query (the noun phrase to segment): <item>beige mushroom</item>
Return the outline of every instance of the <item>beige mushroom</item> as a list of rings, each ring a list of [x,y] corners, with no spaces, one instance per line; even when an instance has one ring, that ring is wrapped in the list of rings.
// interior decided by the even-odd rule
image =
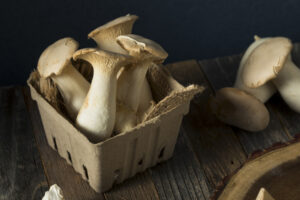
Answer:
[[[72,66],[71,61],[72,56],[78,47],[78,43],[73,39],[68,37],[59,40],[54,43],[45,49],[41,55],[38,62],[38,71],[41,77],[45,78],[49,77],[56,83],[61,94],[67,111],[71,118],[74,121],[80,109],[87,94],[90,85],[86,79]]]
[[[105,24],[97,28],[88,34],[88,38],[92,38],[97,44],[99,48],[108,51],[124,54],[126,54],[126,51],[119,46],[116,41],[116,38],[120,35],[130,34],[132,32],[132,28],[134,23],[138,18],[138,16],[134,15],[129,15],[128,13],[128,15],[120,17]]]
[[[130,57],[126,55],[123,55],[116,53],[109,52],[102,50],[91,48],[83,49],[76,51],[73,56],[74,60],[82,59],[88,62],[92,65],[94,70],[92,82],[86,98],[83,105],[80,110],[76,120],[76,124],[79,129],[83,131],[92,142],[98,142],[107,138],[111,136],[115,122],[116,106],[117,75],[117,73],[121,67],[129,63],[130,61]]]
[[[250,95],[243,91],[236,88],[222,88],[216,92],[216,96],[211,99],[210,104],[212,111],[216,116],[219,120],[231,125],[235,126],[239,128],[253,132],[258,131],[265,129],[268,125],[269,121],[269,113],[267,109],[263,103],[256,98]]]
[[[264,189],[266,188],[261,188],[256,199],[257,200],[276,200]]]
[[[124,69],[119,78],[118,79],[118,88],[117,99],[124,104],[122,106],[128,106],[132,112],[136,113],[138,109],[143,86],[148,68],[152,63],[161,63],[165,60],[168,55],[167,53],[160,45],[153,41],[138,35],[129,34],[127,35],[122,35],[117,37],[117,41],[120,46],[124,49],[135,59],[135,63],[128,68]],[[127,131],[123,127],[131,128],[126,121],[128,120],[132,122],[134,120],[121,116],[126,114],[118,111],[118,115],[122,118],[126,119],[125,121],[121,121],[117,120],[116,127],[117,131]]]
[[[263,42],[267,41],[271,38],[261,38],[257,36],[254,36],[255,41],[250,45],[244,54],[241,60],[237,74],[236,79],[234,86],[234,87],[242,90],[254,96],[264,103],[276,92],[276,89],[272,82],[268,82],[263,85],[259,87],[253,88],[247,87],[243,82],[242,77],[241,75],[246,63],[247,63],[250,58],[251,60],[251,55],[256,48],[260,46]]]
[[[274,37],[264,42],[259,46],[258,46],[254,52],[250,55],[249,60],[245,65],[244,69],[242,73],[242,77],[245,85],[252,88],[259,87],[265,83],[270,80],[274,83],[276,87],[285,101],[289,106],[293,110],[300,113],[300,70],[292,61],[291,55],[292,45],[291,41],[287,38],[281,37]]]

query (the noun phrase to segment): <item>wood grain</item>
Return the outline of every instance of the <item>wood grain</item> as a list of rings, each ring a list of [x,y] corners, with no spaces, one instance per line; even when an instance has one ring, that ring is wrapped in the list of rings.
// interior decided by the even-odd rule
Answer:
[[[212,190],[211,186],[207,184],[207,179],[205,175],[204,171],[196,155],[193,151],[186,134],[184,134],[182,129],[181,129],[175,149],[173,157],[169,161],[162,163],[155,167],[150,169],[151,175],[158,192],[159,196],[161,200],[184,199],[184,200],[195,199],[205,200],[208,199]]]
[[[194,151],[199,159],[207,177],[209,185],[214,189],[215,189],[219,186],[223,185],[223,179],[236,170],[243,164],[246,159],[246,155],[241,146],[238,139],[230,127],[221,123],[213,116],[208,108],[207,104],[210,96],[213,92],[210,85],[207,81],[197,62],[193,60],[182,62],[166,66],[169,71],[170,71],[174,78],[184,85],[187,85],[192,83],[203,85],[207,88],[202,94],[195,97],[190,106],[190,113],[183,119],[183,128],[184,132],[188,137],[192,145]]]
[[[14,200],[25,199],[40,200],[42,197],[47,186],[47,182],[43,172],[41,161],[37,150],[31,125],[28,119],[28,115],[24,101],[21,88],[19,87],[0,88],[0,160],[1,158],[0,167],[0,200]]]

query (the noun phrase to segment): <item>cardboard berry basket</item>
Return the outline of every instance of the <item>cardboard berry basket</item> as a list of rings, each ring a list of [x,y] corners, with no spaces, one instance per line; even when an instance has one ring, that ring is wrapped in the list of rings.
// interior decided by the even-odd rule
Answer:
[[[116,183],[120,183],[126,179],[133,176],[137,173],[168,159],[172,156],[183,116],[188,113],[190,101],[196,93],[200,92],[204,88],[193,85],[184,87],[172,78],[168,72],[164,70],[162,66],[152,65],[149,70],[147,76],[152,92],[154,99],[157,103],[153,110],[149,114],[146,121],[138,125],[130,131],[124,132],[114,136],[106,140],[95,144],[89,141],[85,135],[79,131],[63,112],[56,109],[42,96],[33,79],[29,78],[27,82],[30,88],[32,99],[36,101],[38,106],[48,144],[76,170],[90,185],[96,192],[103,192],[108,190]]]

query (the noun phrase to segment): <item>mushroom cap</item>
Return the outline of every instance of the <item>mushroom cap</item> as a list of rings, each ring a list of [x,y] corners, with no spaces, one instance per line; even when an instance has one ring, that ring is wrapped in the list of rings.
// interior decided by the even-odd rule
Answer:
[[[131,56],[107,51],[99,49],[93,48],[85,48],[83,49],[77,50],[73,55],[73,59],[76,61],[78,59],[86,60],[88,62],[92,65],[94,69],[98,66],[101,66],[101,71],[109,73],[110,72],[116,72],[116,70],[115,66],[121,66],[129,64],[131,61]]]
[[[245,62],[243,70],[241,75],[244,83],[247,87],[254,88],[259,87],[263,85],[268,81],[276,77],[284,65],[285,62],[292,49],[292,45],[291,41],[287,38],[281,37],[273,37],[275,38],[270,38],[266,40],[255,48],[248,57],[248,58]]]
[[[77,41],[76,42],[73,38],[67,37],[59,40],[49,46],[44,50],[39,59],[37,68],[41,76],[45,78],[51,76],[52,74],[59,75],[68,64],[69,64],[73,54],[78,48],[79,45]]]
[[[219,120],[231,125],[238,127],[242,129],[255,132],[262,130],[266,128],[269,122],[269,113],[267,109],[264,104],[254,97],[248,94],[241,90],[235,88],[231,88],[223,88],[217,91],[215,97],[211,99],[210,103],[210,107]]]
[[[148,59],[156,63],[161,63],[167,58],[168,54],[159,44],[151,40],[138,35],[130,34],[126,34],[128,35],[121,35],[117,37],[117,43],[132,56],[138,58],[142,60]]]
[[[253,51],[255,49],[261,44],[269,39],[270,39],[270,37],[260,38],[259,36],[255,35],[254,36],[254,42],[252,42],[243,55],[243,56],[240,63],[240,67],[244,67],[245,64],[248,59],[249,55],[251,55],[251,54]]]
[[[127,15],[117,18],[95,29],[88,34],[88,38],[93,38],[101,32],[106,31],[107,31],[108,35],[108,36],[112,34],[108,31],[111,30],[115,29],[119,26],[122,26],[129,27],[127,28],[131,30],[127,32],[131,32],[132,26],[134,22],[138,19],[138,16],[134,15],[127,14]],[[132,25],[130,27],[128,24],[128,23]]]

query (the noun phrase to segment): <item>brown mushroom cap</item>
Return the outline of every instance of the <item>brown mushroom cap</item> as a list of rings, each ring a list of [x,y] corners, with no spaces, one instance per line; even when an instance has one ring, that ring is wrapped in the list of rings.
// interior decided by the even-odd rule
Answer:
[[[92,38],[97,35],[101,32],[105,30],[107,32],[107,36],[111,35],[115,35],[109,32],[109,30],[116,31],[118,26],[124,26],[131,30],[126,31],[129,32],[131,32],[132,26],[134,22],[138,19],[138,16],[134,15],[132,15],[128,14],[128,15],[117,18],[95,29],[91,32],[88,34],[88,38]],[[102,37],[106,37],[105,35]]]
[[[276,77],[284,65],[285,62],[292,49],[292,45],[291,41],[287,38],[281,37],[275,37],[269,39],[265,41],[253,50],[253,51],[249,56],[245,63],[242,73],[242,77],[244,84],[248,87],[252,88],[256,88],[263,85],[268,81]]]
[[[127,51],[128,51],[129,55],[133,56],[134,57],[139,57],[139,59],[144,60],[150,60],[153,62],[157,63],[161,63],[167,58],[168,54],[159,44],[151,40],[138,35],[130,34],[126,35],[122,35],[117,37],[117,42],[121,47]]]
[[[254,97],[246,93],[241,90],[234,88],[222,88],[216,92],[216,96],[210,100],[210,106],[212,110],[219,120],[231,125],[238,127],[242,129],[255,132],[262,130],[266,128],[269,122],[269,113],[267,109],[264,104]]]
[[[79,45],[77,41],[76,42],[73,38],[67,37],[57,41],[46,48],[41,55],[39,59],[37,68],[41,76],[45,78],[51,76],[52,74],[59,75],[68,64],[69,64],[73,54],[78,48]]]

